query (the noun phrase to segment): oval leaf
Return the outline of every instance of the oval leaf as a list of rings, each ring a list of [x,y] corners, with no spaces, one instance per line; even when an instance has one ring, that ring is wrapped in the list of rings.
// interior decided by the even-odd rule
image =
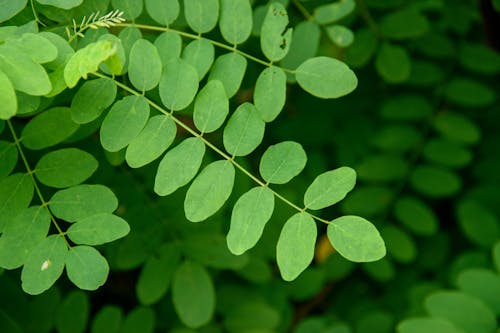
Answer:
[[[30,175],[26,174],[17,173],[0,180],[0,231],[2,231],[6,222],[13,218],[23,210],[28,207],[32,199],[34,191],[33,181]]]
[[[184,203],[184,208],[187,219],[192,222],[201,222],[217,212],[227,200],[232,192],[235,174],[234,166],[228,160],[220,160],[207,165],[196,178],[188,189]]]
[[[144,127],[149,118],[150,110],[148,103],[144,97],[131,95],[123,98],[115,103],[103,121],[100,132],[100,140],[104,149],[111,152],[116,152],[126,147],[140,132]]]
[[[314,256],[315,245],[317,236],[317,228],[315,222],[309,214],[303,212],[297,213],[287,220],[280,234],[277,244],[276,252],[277,258],[277,262],[282,278],[287,281],[291,281],[297,278],[310,264]]]
[[[167,27],[176,20],[179,15],[180,11],[180,6],[178,0],[145,0],[145,4],[146,10],[150,17],[158,23],[162,25]]]
[[[262,141],[264,134],[265,124],[259,116],[253,104],[246,102],[238,107],[231,116],[223,132],[223,141],[226,151],[234,156],[244,156],[250,154]]]
[[[198,74],[195,68],[186,61],[181,59],[175,59],[170,61],[165,65],[159,86],[159,93],[163,104],[168,108],[173,111],[181,110],[187,107],[193,100],[198,90]]]
[[[220,30],[223,37],[226,41],[233,45],[241,44],[249,38],[252,30],[253,21],[251,4],[249,0],[221,0],[221,9],[219,25]]]
[[[259,169],[262,177],[267,183],[284,184],[288,182],[302,171],[306,165],[307,159],[306,153],[300,144],[290,141],[285,141],[269,147],[264,153],[261,159]]]
[[[326,172],[316,177],[312,184],[308,187],[304,196],[304,203],[307,209],[321,209],[332,205],[342,200],[354,187],[356,179],[356,174],[354,170],[348,167],[340,167],[340,168]]]
[[[295,73],[297,82],[304,90],[317,97],[326,99],[331,98],[337,98],[348,94],[354,90],[357,86],[357,78],[353,71],[344,63],[336,59],[327,57],[317,57],[308,59],[297,68]]]
[[[235,204],[232,211],[230,228],[227,237],[227,245],[229,249],[233,254],[240,255],[253,247],[257,243],[261,236],[264,228],[271,217],[274,209],[274,196],[271,190],[266,187],[255,187],[241,196]]]
[[[0,96],[0,118],[5,120],[9,119],[14,116],[17,112],[17,98],[12,84],[8,77],[0,69],[0,89],[2,93]]]
[[[218,80],[222,82],[226,91],[227,98],[230,98],[234,96],[239,89],[245,73],[247,65],[247,59],[237,53],[233,52],[234,53],[228,53],[218,57],[212,67],[208,80]]]
[[[157,49],[152,43],[144,39],[138,39],[131,48],[128,69],[128,73],[130,81],[134,86],[137,89],[142,92],[150,90],[156,87],[160,81],[162,66],[161,59]]]
[[[186,20],[190,28],[194,31],[200,34],[205,33],[213,29],[217,23],[219,15],[219,0],[184,0],[184,12]]]
[[[71,106],[71,113],[72,119],[75,123],[82,124],[88,123],[98,118],[106,108],[110,106],[114,102],[117,92],[117,88],[114,82],[110,80],[102,78],[91,80],[84,82],[72,99]]]
[[[154,192],[161,196],[165,196],[174,192],[179,188],[185,185],[191,181],[199,170],[205,151],[205,145],[201,139],[193,137],[184,140],[178,145],[166,153],[159,165],[155,179]]]
[[[286,75],[282,69],[274,66],[272,66],[262,71],[257,80],[255,85],[254,96],[254,103],[261,118],[266,122],[271,122],[277,117],[285,105],[286,97]]]
[[[182,57],[185,61],[193,66],[196,70],[198,74],[198,80],[201,81],[206,74],[208,72],[214,61],[214,54],[215,52],[214,47],[207,39],[201,38],[202,39],[195,40],[189,43],[184,49]]]
[[[327,228],[327,235],[332,245],[342,256],[351,261],[356,262],[370,262],[378,260],[384,257],[386,253],[385,244],[378,231],[372,223],[360,217],[348,215],[338,218],[330,222]]]
[[[98,162],[93,156],[86,152],[76,148],[67,148],[49,152],[40,159],[36,165],[35,170],[35,175],[40,182],[48,186],[59,188],[69,187],[81,183],[90,177],[96,170],[98,166]]]
[[[277,2],[272,2],[269,6],[267,13],[262,24],[260,39],[262,51],[267,58],[273,62],[278,61],[285,57],[289,50],[292,38],[292,28],[286,29],[289,22],[287,11],[281,3]]]
[[[77,221],[66,231],[68,236],[75,244],[94,245],[99,245],[113,241],[125,236],[129,233],[130,228],[127,222],[121,218],[115,215],[107,213],[102,213],[93,215]]]
[[[85,290],[95,290],[104,284],[107,278],[109,271],[109,266],[105,258],[94,248],[89,246],[79,245],[70,249],[66,258],[66,269],[68,277],[78,288]]]
[[[195,125],[201,133],[209,133],[215,131],[224,123],[229,111],[229,103],[223,84],[217,80],[210,80],[200,91],[195,100],[193,118]]]

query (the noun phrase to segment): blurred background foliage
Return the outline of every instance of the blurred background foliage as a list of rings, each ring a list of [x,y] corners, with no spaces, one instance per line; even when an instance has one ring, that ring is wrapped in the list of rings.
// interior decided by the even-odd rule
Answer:
[[[449,0],[362,0],[353,1],[285,0],[295,35],[290,52],[311,52],[336,57],[348,63],[358,76],[358,87],[353,93],[336,100],[319,100],[292,84],[288,86],[287,105],[277,120],[267,126],[264,147],[286,139],[302,143],[309,157],[305,172],[281,190],[293,201],[299,201],[307,185],[322,171],[347,164],[358,172],[358,185],[341,204],[323,212],[325,218],[347,213],[363,216],[374,222],[384,238],[389,253],[382,261],[356,265],[335,254],[320,226],[315,262],[292,283],[282,281],[275,265],[275,246],[283,223],[292,211],[279,203],[257,246],[244,255],[234,256],[227,250],[225,237],[229,224],[230,209],[223,209],[204,224],[187,223],[181,208],[186,189],[164,198],[157,197],[152,191],[157,163],[133,171],[123,163],[123,155],[104,153],[96,137],[77,143],[103,162],[92,180],[110,186],[121,202],[117,212],[131,224],[132,233],[122,240],[102,247],[112,269],[108,282],[96,292],[77,291],[64,276],[46,293],[32,298],[21,291],[18,270],[0,273],[0,332],[163,332],[186,333],[192,332],[401,333],[496,333],[500,309],[500,136],[499,132],[500,14],[499,1]],[[215,311],[207,325],[194,329],[186,328],[174,307],[171,294],[176,292],[174,270],[184,257],[205,267],[210,276],[198,274],[190,293],[192,311],[204,306],[205,298],[215,297]],[[119,8],[136,22],[153,22],[145,10],[122,6],[143,1],[118,0],[84,2],[84,9],[66,12],[36,3],[40,19],[64,23],[90,8]],[[243,86],[234,99],[234,106],[250,99],[261,65],[249,63]],[[254,1],[254,34],[256,38],[267,1]],[[251,187],[250,180],[237,173],[232,201]],[[261,57],[258,38],[251,39],[241,47],[247,52]],[[29,6],[9,23],[19,25],[33,19]],[[213,280],[214,295],[200,295],[196,288]],[[249,157],[240,161],[253,170],[258,170],[258,161]],[[298,64],[289,56],[281,64],[292,68]],[[125,30],[114,29],[120,38],[126,39]],[[220,134],[208,136],[214,142],[221,142]],[[182,19],[173,25],[186,27]],[[216,31],[208,35],[221,39]],[[89,30],[87,36],[101,31]]]

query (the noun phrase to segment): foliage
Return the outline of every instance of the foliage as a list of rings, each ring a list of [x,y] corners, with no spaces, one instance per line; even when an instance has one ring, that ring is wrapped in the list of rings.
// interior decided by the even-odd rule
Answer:
[[[495,332],[500,311],[500,227],[499,223],[496,139],[495,127],[500,56],[487,46],[481,30],[481,15],[473,1],[321,0],[264,1],[246,0],[12,0],[0,4],[0,267],[0,332],[28,332],[220,332]]]

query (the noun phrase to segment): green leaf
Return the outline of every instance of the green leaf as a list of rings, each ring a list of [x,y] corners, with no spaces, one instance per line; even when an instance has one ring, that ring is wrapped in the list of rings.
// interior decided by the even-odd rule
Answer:
[[[485,84],[468,78],[455,78],[449,82],[445,90],[445,94],[448,100],[462,106],[469,107],[486,107],[492,104],[496,99],[496,93]]]
[[[295,73],[297,82],[304,90],[313,95],[320,98],[337,98],[350,93],[357,87],[357,78],[352,70],[344,63],[336,59],[322,56],[308,59],[297,68]]]
[[[96,170],[98,166],[98,162],[91,154],[76,148],[67,148],[49,152],[40,159],[36,165],[35,170],[35,175],[40,182],[48,186],[58,188],[62,188],[80,184],[91,176]]]
[[[306,153],[300,144],[292,141],[286,141],[268,147],[261,159],[259,169],[262,177],[267,183],[284,184],[288,182],[302,171],[306,165],[307,159]]]
[[[132,140],[127,148],[125,157],[128,165],[133,168],[141,167],[157,159],[170,146],[175,138],[177,129],[175,122],[171,118],[170,116],[162,115],[151,117],[143,130]]]
[[[143,7],[143,0],[111,0],[114,9],[120,10],[124,12],[124,17],[127,19],[133,20],[137,18],[142,13]]]
[[[221,0],[221,8],[219,26],[223,38],[229,43],[233,45],[241,44],[247,40],[251,34],[253,21],[252,14],[252,9],[249,0]]]
[[[397,333],[419,333],[423,332],[430,333],[463,333],[463,331],[452,324],[452,323],[445,319],[428,317],[421,318],[412,318],[406,319],[399,323],[397,327]]]
[[[345,48],[351,45],[354,41],[354,35],[353,31],[346,27],[342,25],[332,25],[325,28],[328,38],[334,43],[341,48]]]
[[[380,154],[366,156],[356,168],[357,175],[360,180],[371,182],[391,182],[400,180],[405,178],[409,167],[407,161],[399,155],[389,154]]]
[[[65,260],[66,266],[66,270],[68,277],[78,288],[91,291],[97,289],[105,283],[109,272],[109,266],[105,258],[93,247],[82,245],[71,247]]]
[[[188,44],[185,47],[181,58],[191,65],[197,70],[198,75],[198,79],[200,82],[207,73],[212,65],[214,61],[214,52],[215,54],[214,46],[206,39],[202,38],[197,40],[192,41]]]
[[[78,82],[80,78],[87,79],[87,75],[97,71],[100,64],[116,54],[118,47],[116,42],[108,39],[104,39],[90,44],[74,53],[68,61],[64,70],[64,78],[66,83],[69,88],[73,88]]]
[[[130,232],[130,228],[127,222],[121,218],[115,215],[107,213],[100,213],[98,214],[89,216],[75,222],[66,232],[69,238],[76,244],[93,245],[100,245],[106,243],[111,242],[126,236]]]
[[[194,124],[201,133],[209,133],[218,129],[224,122],[229,112],[229,103],[223,84],[217,80],[210,80],[200,91],[195,99],[193,117]]]
[[[176,312],[183,323],[190,328],[197,328],[209,322],[213,316],[215,308],[215,293],[213,283],[209,274],[204,267],[194,262],[186,261],[178,267],[175,273],[172,284],[172,299]]]
[[[195,68],[186,61],[181,59],[174,59],[165,64],[165,65],[159,86],[159,93],[163,104],[172,111],[177,111],[186,108],[193,100],[198,90],[198,74]]]
[[[208,32],[212,30],[216,26],[219,16],[219,0],[184,0],[184,12],[186,20],[190,28],[194,31],[200,34]]]
[[[231,116],[223,132],[223,141],[226,151],[233,156],[244,156],[250,154],[253,150],[259,146],[263,139],[265,127],[265,123],[261,119],[254,105],[250,103],[246,102],[239,106]]]
[[[424,305],[428,313],[433,317],[446,319],[453,323],[456,327],[460,327],[464,332],[469,333],[479,332],[490,333],[495,332],[497,325],[495,316],[489,308],[482,302],[476,298],[467,294],[455,291],[439,291],[432,294],[426,298]]]
[[[68,252],[68,248],[63,239],[60,235],[51,235],[38,244],[30,253],[24,265],[21,273],[22,287],[25,292],[31,295],[38,295],[50,288],[62,274],[65,264],[66,257]]]
[[[192,222],[199,222],[204,220],[216,213],[228,199],[232,191],[234,182],[235,170],[231,162],[224,160],[219,160],[207,165],[195,179],[187,191],[184,203],[184,208],[187,219]]]
[[[262,234],[265,226],[271,217],[274,210],[274,196],[271,190],[266,187],[255,187],[250,190],[241,196],[235,204],[232,211],[230,228],[227,235],[227,245],[229,249],[233,254],[240,255],[255,246]]]
[[[301,212],[294,215],[288,219],[280,233],[276,248],[276,254],[277,262],[282,278],[287,281],[291,281],[297,278],[311,263],[314,256],[315,245],[317,236],[317,228],[315,223],[311,216],[305,212]]]
[[[500,314],[500,302],[498,296],[500,293],[500,276],[494,272],[490,270],[478,268],[472,268],[461,272],[457,279],[456,283],[459,288],[466,293],[477,297],[483,301],[496,315]]]
[[[335,250],[341,254],[345,258],[354,262],[369,262],[376,261],[384,257],[386,253],[386,248],[383,240],[375,226],[368,221],[360,217],[356,216],[348,215],[336,219],[330,222],[327,228],[327,234],[328,238]]]
[[[7,75],[0,70],[0,90],[2,91],[2,95],[0,95],[0,118],[5,120],[9,119],[14,116],[17,112],[18,103],[15,91],[14,92],[14,87],[12,83],[9,79]]]
[[[39,34],[31,33],[24,33],[20,38],[8,40],[6,42],[9,46],[13,46],[19,50],[23,53],[28,55],[33,61],[40,64],[47,63],[54,61],[57,57],[58,53],[58,49],[50,41]]]
[[[254,103],[261,118],[266,122],[271,122],[277,117],[285,105],[286,97],[286,75],[282,69],[274,66],[266,68],[264,71],[263,70],[257,79],[254,91]]]
[[[377,216],[375,215],[381,214],[386,211],[394,198],[393,190],[389,187],[372,185],[366,185],[355,189],[342,203],[341,208],[343,213],[362,215],[368,217]]]
[[[150,90],[156,87],[159,83],[161,77],[162,65],[160,56],[156,47],[150,42],[144,39],[138,39],[133,45],[130,52],[129,60],[128,75],[131,82],[135,88],[142,92]]]
[[[35,0],[40,4],[52,6],[63,9],[70,9],[74,7],[78,6],[84,1],[82,0]]]
[[[387,251],[395,261],[405,264],[411,263],[416,260],[417,254],[417,247],[413,238],[406,232],[402,229],[396,226],[392,225],[387,225],[382,227],[380,231],[382,238],[386,242]]]
[[[341,167],[334,170],[328,171],[316,177],[312,184],[307,189],[304,196],[304,203],[307,209],[311,209],[316,210],[328,207],[342,200],[354,187],[356,179],[356,172],[352,169],[348,167]]]
[[[117,88],[113,81],[102,78],[91,80],[84,82],[72,99],[71,104],[71,117],[74,122],[80,124],[85,124],[91,122],[99,117],[105,109],[109,107],[115,100],[117,92]]]
[[[172,244],[165,244],[157,251],[158,253],[150,257],[145,263],[140,273],[136,287],[136,291],[137,297],[142,304],[146,305],[150,305],[158,302],[167,292],[174,273],[180,261],[181,257],[177,247]]]
[[[103,148],[111,152],[116,152],[126,147],[133,139],[137,137],[146,124],[149,118],[150,110],[149,106],[145,98],[141,96],[129,95],[116,102],[104,119],[100,131],[100,140]]]
[[[0,69],[9,79],[15,90],[23,92],[30,95],[41,96],[49,93],[52,89],[52,85],[45,69],[39,64],[33,61],[26,53],[11,45],[6,43],[0,45]]]
[[[411,60],[407,51],[407,50],[402,47],[385,42],[379,48],[375,61],[375,67],[377,71],[386,82],[395,84],[396,83],[400,83],[406,81],[410,77],[411,69]]]
[[[73,122],[70,109],[65,107],[54,107],[41,113],[29,121],[27,125],[23,128],[22,135],[22,144],[29,149],[37,150],[53,146],[63,141],[68,138],[78,129],[79,125]]]
[[[460,168],[468,165],[473,160],[472,152],[466,148],[457,143],[442,139],[428,140],[423,150],[423,155],[428,161],[448,167],[455,168]]]
[[[403,153],[416,148],[422,142],[422,135],[415,127],[407,125],[386,125],[377,132],[372,139],[373,146],[374,146],[384,151],[394,153]]]
[[[87,322],[89,318],[90,306],[89,298],[87,294],[79,290],[75,290],[70,292],[62,302],[58,306],[57,311],[55,314],[55,326],[58,333],[84,333],[86,328]]]
[[[218,57],[212,67],[208,80],[218,80],[223,83],[227,97],[230,98],[234,96],[240,88],[247,66],[247,59],[237,53],[234,52],[228,53]]]
[[[181,51],[182,45],[182,39],[179,34],[171,31],[167,31],[160,34],[156,39],[154,43],[159,53],[163,67],[172,60],[176,60],[176,59],[180,58]]]
[[[318,6],[314,11],[314,20],[320,24],[323,25],[339,21],[348,15],[354,10],[356,5],[354,0],[341,0],[334,3]]]
[[[467,144],[475,144],[480,140],[481,136],[480,128],[473,122],[463,115],[455,112],[448,111],[438,114],[434,119],[433,126],[444,137],[452,141]]]
[[[287,11],[283,5],[277,2],[272,2],[269,6],[261,28],[261,35],[260,42],[262,51],[267,58],[273,62],[277,62],[285,57],[289,50],[292,39],[292,28],[285,29],[289,22]]]
[[[13,17],[24,9],[27,3],[27,0],[4,0],[6,1],[2,1],[2,10],[0,13],[0,23],[8,20]]]
[[[146,10],[150,17],[158,23],[162,25],[167,27],[175,21],[179,15],[180,11],[179,0],[145,0]]]
[[[3,163],[0,163],[0,179],[1,179],[9,175],[14,169],[17,163],[18,159],[18,151],[16,145],[13,143],[5,141],[0,141],[0,160]]]
[[[34,191],[33,182],[30,175],[18,173],[16,173],[0,180],[0,231],[3,231],[4,225],[27,207],[30,203],[32,199]]]
[[[246,255],[237,256],[229,251],[225,237],[221,234],[217,232],[212,232],[210,233],[202,233],[195,235],[190,235],[182,244],[181,251],[186,257],[206,267],[212,267],[219,270],[223,270],[227,269],[232,270],[238,270],[243,268],[248,262],[249,257]]]
[[[413,94],[401,94],[403,95],[392,96],[391,99],[385,101],[380,110],[381,117],[390,120],[409,121],[407,122],[416,121],[420,121],[428,118],[433,112],[433,108],[429,101],[421,95]]]
[[[250,299],[252,300],[242,300],[227,312],[224,319],[224,326],[228,332],[274,332],[278,331],[279,326],[283,319],[276,305],[269,305],[263,300]],[[250,317],[249,314],[253,314]]]
[[[91,333],[118,333],[123,321],[123,313],[121,308],[117,306],[111,305],[106,305],[99,310],[95,315],[92,322],[91,329]]]
[[[165,196],[174,192],[179,188],[187,184],[194,178],[200,167],[205,151],[205,145],[200,138],[193,137],[184,140],[175,147],[166,153],[159,165],[155,179],[154,192],[161,196]]]
[[[460,48],[459,59],[462,66],[480,74],[490,75],[494,75],[500,73],[500,55],[492,49],[486,45],[482,43],[472,44],[474,43],[463,43]]]
[[[435,234],[438,230],[439,225],[439,221],[433,210],[424,202],[417,198],[408,196],[397,199],[394,209],[394,214],[399,221],[408,229],[417,235],[428,236]]]
[[[466,238],[475,244],[483,248],[488,249],[492,247],[500,237],[500,228],[499,221],[493,212],[492,212],[477,202],[470,200],[461,200],[456,207],[456,213],[460,227]]]
[[[145,307],[137,307],[131,311],[125,319],[122,326],[121,325],[120,333],[134,333],[138,332],[145,333],[153,333],[155,329],[155,313],[153,309]]]
[[[418,192],[433,198],[440,198],[452,196],[459,192],[462,186],[462,179],[455,173],[447,169],[431,165],[421,165],[414,168],[410,178],[410,183],[414,189]]]
[[[321,32],[319,25],[312,21],[302,21],[294,27],[292,40],[289,51],[285,57],[281,60],[281,64],[284,68],[295,69],[306,60],[315,56],[319,47]],[[288,80],[294,80],[294,76],[289,76]]]
[[[0,267],[7,269],[14,269],[22,266],[30,253],[37,244],[44,240],[49,230],[50,224],[50,217],[45,207],[37,206],[32,206],[19,213],[16,217],[8,221],[5,225],[2,236],[0,239]]]
[[[101,213],[111,213],[118,208],[118,200],[112,191],[107,187],[103,185],[89,185],[85,184],[76,186],[66,189],[57,191],[52,197],[49,202],[50,209],[55,216],[68,222],[73,222],[87,218],[87,217]]]
[[[410,8],[406,8],[401,10],[395,11],[383,16],[380,22],[380,29],[382,34],[387,38],[399,40],[414,38],[424,35],[429,29],[430,25],[426,17],[416,10]]]
[[[55,33],[46,31],[37,33],[37,35],[49,41],[54,48],[55,46],[55,54],[55,58],[49,62],[46,66],[51,69],[62,69],[66,63],[67,59],[73,55],[75,51],[74,50],[66,39]],[[37,53],[41,53],[37,57],[47,57],[44,53],[51,46],[45,45],[44,50],[37,50]],[[54,55],[46,58],[52,58]],[[51,52],[54,53],[54,51]]]
[[[348,47],[345,53],[345,62],[350,66],[354,68],[360,68],[368,64],[375,52],[377,48],[378,44],[378,40],[370,29],[366,28],[361,28],[356,30],[353,43]]]

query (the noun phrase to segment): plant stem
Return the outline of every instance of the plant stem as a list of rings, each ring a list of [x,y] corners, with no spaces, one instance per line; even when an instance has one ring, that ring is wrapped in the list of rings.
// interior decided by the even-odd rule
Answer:
[[[42,206],[44,207],[49,215],[52,222],[60,235],[64,240],[68,248],[71,248],[71,246],[66,238],[64,233],[58,224],[52,213],[48,207],[48,202],[45,200],[43,195],[34,176],[35,171],[31,169],[20,143],[21,140],[18,137],[12,124],[10,120],[6,120],[11,133],[20,156],[22,160],[28,175],[30,176],[35,190],[40,201]]]
[[[364,0],[355,0],[356,6],[360,14],[365,21],[372,32],[378,39],[383,39],[383,35],[380,30],[378,25],[374,19],[373,18]]]
[[[190,127],[174,116],[173,112],[169,112],[137,91],[118,81],[110,77],[97,72],[91,74],[100,78],[104,78],[113,81],[117,86],[130,93],[136,96],[139,96],[145,98],[148,104],[163,114],[171,117],[173,121],[193,136],[202,140],[204,144],[225,159],[231,163],[238,169],[254,181],[260,186],[264,187],[268,187],[275,197],[279,198],[282,201],[300,212],[304,212],[310,215],[315,220],[328,224],[331,222],[329,221],[307,212],[305,208],[302,208],[295,204],[272,189],[264,182],[255,176],[249,171],[245,169],[242,165],[238,163],[230,156],[214,145]]]
[[[312,20],[313,17],[309,12],[303,5],[299,0],[292,0],[293,5],[296,7],[307,20]]]
[[[30,0],[31,10],[32,8],[33,15],[37,23],[45,27],[47,25],[45,24],[40,20],[38,16],[34,5],[34,1],[32,0]]]

